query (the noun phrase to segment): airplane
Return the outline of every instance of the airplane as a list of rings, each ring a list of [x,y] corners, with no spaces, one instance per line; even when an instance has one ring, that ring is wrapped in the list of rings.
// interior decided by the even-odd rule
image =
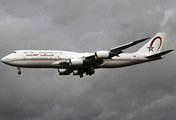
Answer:
[[[58,69],[59,76],[60,75],[68,75],[73,72],[73,75],[78,75],[82,78],[84,73],[87,75],[91,75],[95,73],[95,69],[104,68],[115,68],[124,67],[137,64],[153,61],[161,59],[165,56],[164,55],[174,50],[174,49],[167,50],[162,52],[160,52],[166,35],[166,33],[160,33],[162,32],[158,33],[151,39],[141,48],[136,52],[132,53],[123,53],[122,49],[123,50],[142,42],[148,40],[150,37],[134,41],[123,45],[106,50],[97,51],[93,53],[82,53],[65,51],[49,50],[17,50],[1,59],[2,62],[8,65],[14,66],[18,68],[18,72],[19,76],[22,73],[20,68],[54,68]]]

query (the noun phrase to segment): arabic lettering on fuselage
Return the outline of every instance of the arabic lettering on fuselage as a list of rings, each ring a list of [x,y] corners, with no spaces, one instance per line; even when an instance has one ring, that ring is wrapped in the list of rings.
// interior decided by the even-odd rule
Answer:
[[[39,56],[39,54],[26,54],[26,56]]]
[[[40,54],[40,56],[53,56],[55,54]]]
[[[45,57],[54,56],[54,54],[26,54],[26,56],[41,56]]]

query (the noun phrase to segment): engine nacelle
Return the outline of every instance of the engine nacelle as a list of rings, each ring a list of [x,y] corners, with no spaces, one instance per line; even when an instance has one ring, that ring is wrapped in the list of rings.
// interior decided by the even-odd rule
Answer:
[[[95,55],[97,59],[107,59],[111,56],[110,55],[108,51],[97,51],[99,52],[95,52]]]
[[[79,70],[73,70],[73,75],[79,75]]]
[[[83,64],[83,60],[81,59],[70,59],[70,66],[76,66],[76,67],[84,65]]]
[[[71,69],[58,69],[59,75],[69,75],[71,71],[69,70]]]

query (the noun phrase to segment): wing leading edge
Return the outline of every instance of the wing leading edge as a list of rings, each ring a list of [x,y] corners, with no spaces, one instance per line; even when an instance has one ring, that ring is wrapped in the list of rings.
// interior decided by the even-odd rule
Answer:
[[[126,49],[135,45],[149,39],[151,37],[147,37],[147,38],[142,39],[131,42],[117,47],[111,48],[110,51],[111,54],[115,54],[115,55],[119,53],[119,52],[122,53],[122,50]]]

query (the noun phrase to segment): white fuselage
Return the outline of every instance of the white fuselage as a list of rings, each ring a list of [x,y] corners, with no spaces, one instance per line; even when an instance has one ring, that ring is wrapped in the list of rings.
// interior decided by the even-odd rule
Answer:
[[[28,68],[57,68],[59,73],[59,75],[68,75],[73,72],[73,75],[80,75],[80,77],[83,77],[84,72],[86,75],[91,75],[95,73],[94,69],[103,68],[115,68],[128,66],[136,64],[138,64],[155,60],[162,59],[164,55],[172,51],[174,49],[161,52],[161,48],[165,38],[166,33],[158,33],[142,47],[136,52],[132,53],[123,53],[123,50],[135,45],[148,39],[149,39],[149,37],[131,42],[123,45],[119,46],[106,50],[97,51],[93,53],[81,53],[65,51],[49,50],[17,50],[1,59],[2,62],[9,65],[14,66],[18,68],[18,72],[19,76],[21,73],[20,69],[21,67]]]
[[[68,61],[71,59],[79,58],[83,56],[87,56],[95,54],[96,53],[81,53],[64,51],[60,51],[42,50],[18,50],[8,55],[0,60],[7,64],[12,66],[30,68],[54,68],[73,69],[78,69],[67,65],[53,65],[53,63],[59,61],[57,62]],[[110,59],[104,59],[104,62],[97,68],[114,68],[127,66],[141,63],[151,61],[150,59],[145,58],[144,54],[130,53],[122,53],[117,56],[113,57]]]

